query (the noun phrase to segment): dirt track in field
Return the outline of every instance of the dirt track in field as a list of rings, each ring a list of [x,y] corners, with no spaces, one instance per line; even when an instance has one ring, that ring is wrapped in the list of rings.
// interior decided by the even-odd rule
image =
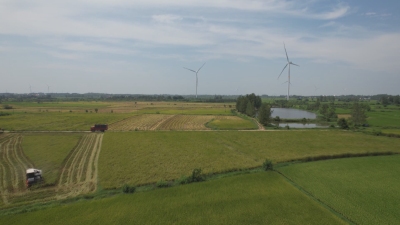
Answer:
[[[24,153],[21,145],[23,138],[23,134],[17,133],[8,133],[0,136],[0,208],[18,202],[27,202],[31,203],[40,202],[45,202],[51,200],[67,198],[95,191],[97,187],[98,163],[103,135],[97,133],[83,134],[83,136],[71,152],[66,159],[65,163],[61,170],[59,181],[56,186],[44,187],[33,190],[26,189],[25,178],[25,172],[27,168],[35,168],[34,164],[28,159]]]
[[[95,133],[91,134],[84,135],[67,159],[65,164],[61,171],[61,173],[57,187],[57,192],[62,193],[62,194],[57,195],[57,199],[76,196],[80,194],[87,193],[95,191],[97,187],[98,165],[98,160],[100,153],[103,134],[98,134]]]
[[[8,204],[8,199],[10,195],[20,192],[26,189],[25,186],[25,169],[33,167],[33,163],[27,158],[23,152],[21,145],[23,137],[19,134],[8,134],[1,137],[0,142],[0,169],[1,167],[0,176],[0,193],[2,201],[4,205]]]

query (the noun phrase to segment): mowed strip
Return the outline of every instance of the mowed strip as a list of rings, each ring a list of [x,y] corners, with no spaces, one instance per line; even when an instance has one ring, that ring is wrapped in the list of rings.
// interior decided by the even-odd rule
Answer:
[[[101,148],[101,144],[103,136],[103,134],[98,134],[95,133],[91,134],[85,134],[71,153],[67,159],[65,165],[62,169],[61,175],[59,179],[58,186],[58,190],[63,193],[68,193],[65,195],[61,195],[57,198],[63,198],[69,196],[75,196],[79,194],[91,192],[96,190],[97,184],[98,165],[97,164]]]
[[[0,177],[0,192],[4,205],[9,204],[7,199],[10,194],[16,193],[25,190],[25,170],[28,168],[33,167],[33,163],[27,158],[22,150],[21,144],[23,139],[22,135],[16,134],[11,134],[6,136],[0,140]]]
[[[285,179],[275,172],[265,172],[261,173],[244,175],[164,189],[159,189],[154,191],[137,193],[73,204],[17,215],[4,216],[0,218],[4,224],[29,224],[33,221],[38,224],[161,224],[298,224],[346,224],[345,222],[292,186]]]
[[[176,115],[172,117],[163,122],[162,124],[158,126],[157,130],[212,130],[209,128],[205,127],[205,124],[213,119],[222,120],[242,120],[244,119],[234,116],[226,116],[206,115]]]
[[[160,124],[166,120],[171,117],[173,117],[173,115],[151,114],[144,114],[142,115],[134,116],[129,118],[110,125],[109,128],[110,131],[125,131],[144,130],[155,130]]]
[[[217,131],[203,132],[187,131],[157,132],[137,132],[105,133],[102,151],[99,161],[100,171],[99,177],[103,188],[119,188],[125,183],[138,185],[154,183],[161,179],[168,180],[178,179],[183,175],[188,175],[196,168],[202,168],[205,173],[217,173],[261,166],[267,157],[274,162],[279,162],[302,159],[309,157],[376,152],[400,152],[400,139],[367,135],[357,133],[341,131],[319,131],[314,130],[310,131],[253,132],[249,131]]]

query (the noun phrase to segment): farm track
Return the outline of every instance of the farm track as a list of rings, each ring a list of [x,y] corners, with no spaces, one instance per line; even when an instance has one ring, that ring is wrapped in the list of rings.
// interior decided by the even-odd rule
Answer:
[[[101,148],[101,144],[103,136],[103,134],[93,134],[84,135],[68,158],[64,167],[62,170],[57,188],[57,194],[56,198],[59,199],[74,196],[81,194],[95,191],[97,187],[97,180],[98,168],[97,164]]]
[[[2,201],[4,205],[8,205],[8,199],[10,195],[20,192],[25,189],[25,172],[26,168],[33,167],[33,163],[26,157],[22,150],[21,144],[23,139],[22,135],[16,134],[10,134],[0,140],[0,166],[1,170],[0,175],[1,176],[0,181],[0,192]]]

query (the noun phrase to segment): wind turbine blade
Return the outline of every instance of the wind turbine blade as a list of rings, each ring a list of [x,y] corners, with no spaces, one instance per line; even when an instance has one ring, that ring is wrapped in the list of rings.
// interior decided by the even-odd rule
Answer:
[[[183,68],[193,72],[196,73],[196,71],[194,71],[194,70],[183,67]]]
[[[196,73],[198,73],[200,70],[206,63],[204,63],[197,71]]]
[[[289,63],[289,61],[287,53],[285,46],[285,45],[284,43],[285,54],[286,53],[287,60]]]
[[[287,80],[286,82],[282,83],[282,85],[288,82]]]
[[[287,63],[278,77],[278,80],[279,78],[287,66],[288,65]]]
[[[299,65],[292,63],[290,64],[300,67]]]

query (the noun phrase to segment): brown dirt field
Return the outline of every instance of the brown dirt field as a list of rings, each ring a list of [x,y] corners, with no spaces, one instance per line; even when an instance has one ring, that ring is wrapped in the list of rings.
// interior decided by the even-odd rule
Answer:
[[[142,115],[134,116],[116,123],[110,125],[109,128],[110,131],[134,131],[135,129],[140,130],[154,130],[163,122],[169,118],[173,117],[173,115],[157,114],[144,114]]]
[[[338,118],[343,118],[347,119],[351,117],[351,115],[349,114],[338,114]]]

